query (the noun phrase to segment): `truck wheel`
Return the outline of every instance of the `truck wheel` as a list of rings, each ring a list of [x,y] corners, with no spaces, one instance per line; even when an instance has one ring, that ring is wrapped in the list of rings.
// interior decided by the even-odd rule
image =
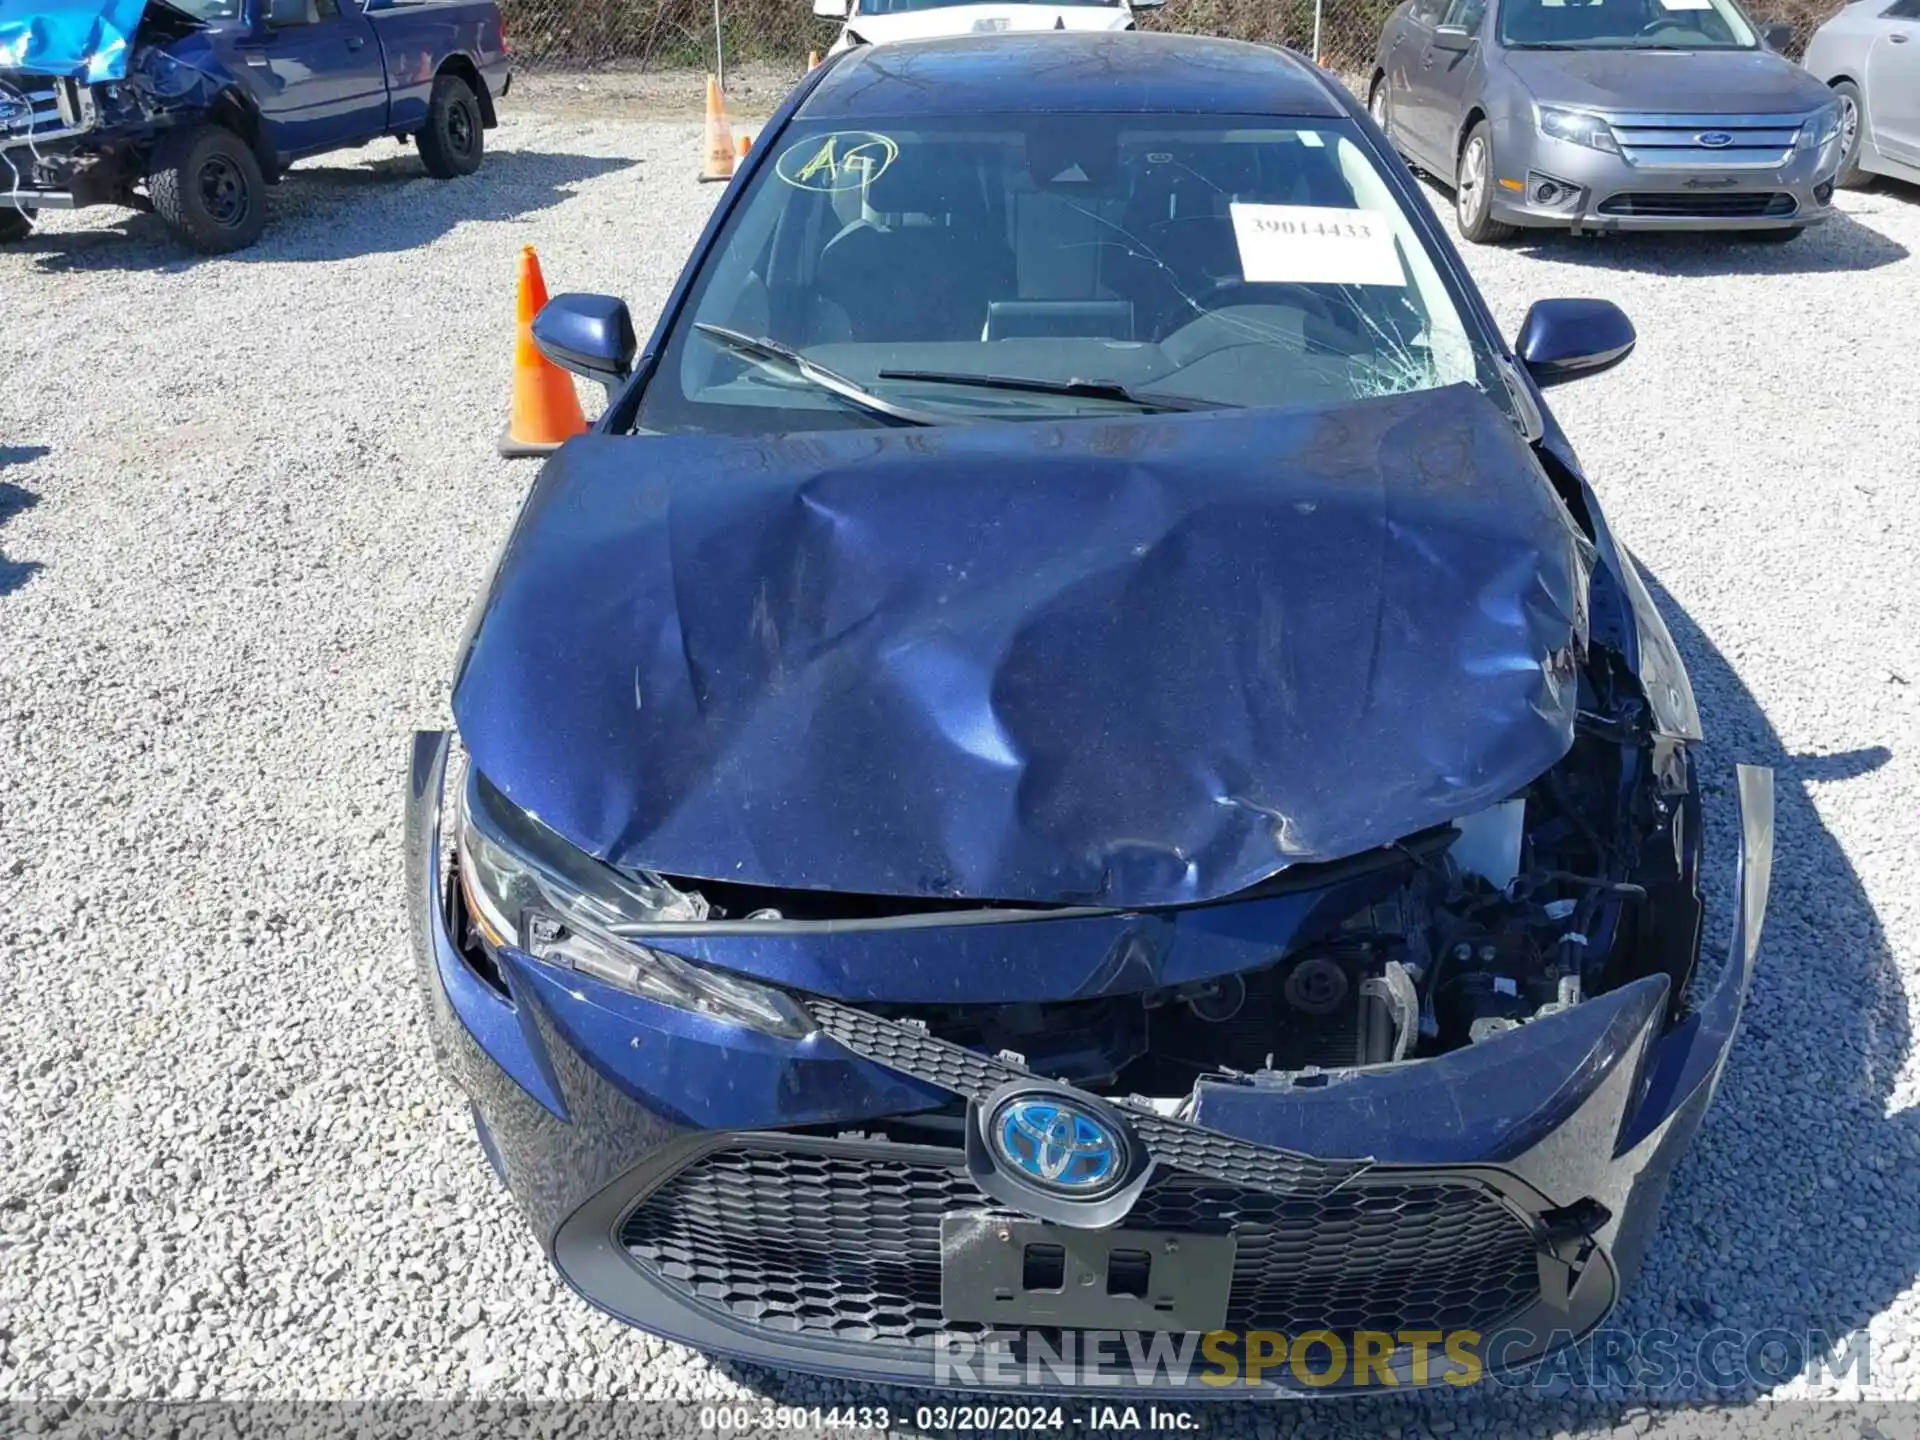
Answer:
[[[179,242],[202,254],[221,254],[247,247],[257,240],[266,222],[265,181],[256,156],[239,135],[210,123],[167,132],[157,145],[148,176],[148,192],[155,212]]]
[[[469,85],[457,75],[445,72],[435,79],[429,102],[426,124],[417,137],[418,149],[427,172],[435,178],[448,179],[472,173],[480,166],[484,151],[482,116],[477,99]]]
[[[24,239],[33,229],[35,212],[31,210],[24,211],[8,206],[0,208],[0,245]]]

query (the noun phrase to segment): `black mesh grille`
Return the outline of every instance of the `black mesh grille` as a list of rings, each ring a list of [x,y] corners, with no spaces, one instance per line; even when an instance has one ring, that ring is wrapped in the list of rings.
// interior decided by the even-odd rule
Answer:
[[[1611,196],[1599,206],[1599,213],[1625,217],[1702,218],[1788,218],[1797,211],[1797,203],[1790,194],[1764,192],[1722,195],[1651,192],[1630,192]]]
[[[936,1151],[905,1149],[902,1157],[796,1139],[734,1145],[700,1157],[639,1205],[622,1226],[621,1241],[635,1262],[702,1303],[768,1329],[838,1337],[848,1342],[912,1344],[949,1330],[940,1309],[940,1226],[943,1215],[988,1213],[999,1208]],[[1538,1299],[1537,1251],[1529,1229],[1490,1192],[1471,1181],[1444,1178],[1393,1179],[1377,1171],[1330,1196],[1279,1195],[1187,1176],[1155,1182],[1125,1222],[1130,1229],[1235,1234],[1238,1248],[1228,1322],[1233,1328],[1300,1332],[1309,1329],[1495,1328]]]
[[[1366,1161],[1325,1160],[1261,1146],[1152,1113],[1129,1110],[1126,1116],[1153,1157],[1168,1169],[1256,1187],[1318,1194],[1332,1190],[1367,1168]],[[823,1031],[847,1048],[871,1061],[982,1102],[1003,1084],[1035,1078],[1013,1065],[940,1039],[919,1028],[826,1001],[812,1001],[808,1008]]]

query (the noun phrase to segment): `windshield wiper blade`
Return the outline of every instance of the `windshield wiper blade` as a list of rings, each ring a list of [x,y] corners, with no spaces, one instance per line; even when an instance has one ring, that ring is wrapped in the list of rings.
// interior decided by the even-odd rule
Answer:
[[[881,379],[939,383],[1044,395],[1055,395],[1130,403],[1150,412],[1185,412],[1237,408],[1224,403],[1132,390],[1118,382],[1080,379],[1063,380],[920,370],[883,370],[877,373]]]
[[[946,423],[943,418],[898,404],[865,389],[851,379],[808,358],[799,351],[767,338],[752,336],[710,323],[695,322],[693,328],[731,350],[747,357],[777,364],[809,383],[869,412],[910,425],[928,426]]]

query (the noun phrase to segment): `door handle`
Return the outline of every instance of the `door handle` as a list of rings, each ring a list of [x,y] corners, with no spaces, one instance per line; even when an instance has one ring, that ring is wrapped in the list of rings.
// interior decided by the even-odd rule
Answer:
[[[354,51],[358,51],[364,48],[365,41],[362,37],[349,37],[346,40],[347,49]]]
[[[1903,44],[1908,43],[1909,36],[1903,32],[1894,32],[1888,36],[1889,43],[1896,44]]]

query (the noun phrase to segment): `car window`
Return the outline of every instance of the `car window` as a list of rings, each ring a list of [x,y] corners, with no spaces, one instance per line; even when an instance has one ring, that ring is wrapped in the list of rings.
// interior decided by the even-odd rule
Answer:
[[[1505,397],[1491,357],[1351,123],[1150,115],[986,115],[854,131],[796,124],[774,142],[691,287],[639,404],[639,429],[754,433],[878,423],[874,415],[696,325],[774,342],[900,406],[954,421],[1114,413],[1115,399],[1043,394],[903,377],[902,371],[1061,383],[1088,380],[1209,406],[1316,405],[1468,382]]]
[[[1731,0],[1500,0],[1499,38],[1503,47],[1521,49],[1753,49],[1759,45],[1757,34]]]
[[[1414,0],[1408,18],[1412,21],[1422,25],[1431,26],[1437,23],[1442,12],[1444,0]]]
[[[1895,0],[1894,4],[1881,12],[1882,18],[1897,19],[1920,19],[1920,0]]]
[[[272,28],[281,29],[317,23],[339,17],[338,0],[269,0],[267,7],[267,24]]]
[[[968,0],[858,0],[857,14],[884,15],[921,12],[952,7],[970,2]],[[1080,7],[1117,8],[1123,0],[996,0],[996,3],[1013,3],[1045,4],[1056,8],[1062,5]]]
[[[1478,31],[1486,11],[1487,0],[1451,0],[1441,23],[1450,26],[1456,26],[1473,33]]]

